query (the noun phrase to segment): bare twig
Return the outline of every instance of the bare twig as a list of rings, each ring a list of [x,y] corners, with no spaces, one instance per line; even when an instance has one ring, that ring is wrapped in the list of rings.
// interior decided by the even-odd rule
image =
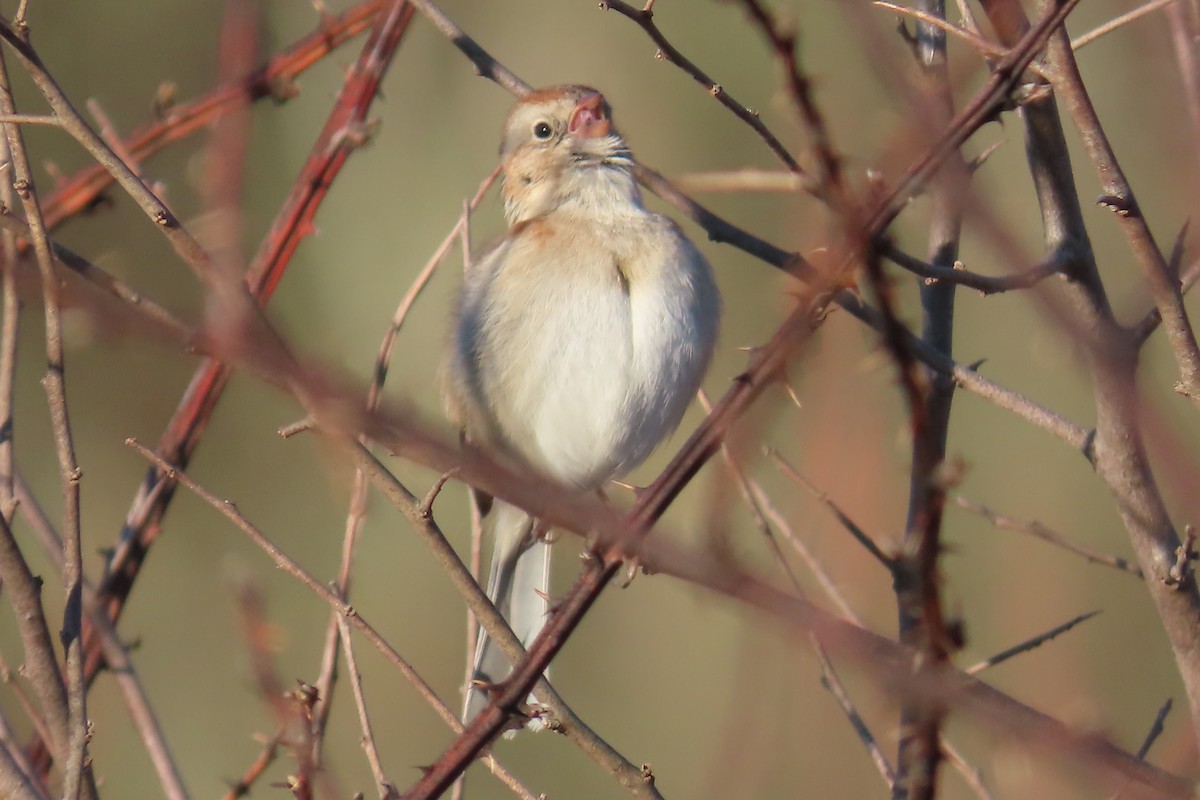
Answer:
[[[372,771],[381,800],[399,797],[396,789],[386,778],[383,772],[376,743],[372,731],[363,691],[361,674],[358,669],[348,624],[345,617],[339,614],[337,620],[341,643],[346,662],[362,734],[361,743]]]
[[[1179,2],[1179,0],[1150,0],[1142,5],[1116,17],[1084,34],[1080,35],[1071,41],[1070,45],[1073,50],[1077,50],[1106,35],[1144,16]]]
[[[1077,616],[1053,628],[964,669],[966,673],[973,675],[996,666],[1016,656],[1033,650],[1050,641],[1085,621],[1098,615],[1101,611],[1091,611]]]
[[[808,491],[835,516],[838,521],[870,555],[890,572],[894,569],[894,557],[885,553],[869,534],[868,534],[844,512],[840,506],[810,482],[781,455],[773,449],[767,449],[766,454],[783,474]]]
[[[987,276],[971,272],[962,267],[961,262],[954,261],[951,265],[929,263],[913,257],[892,245],[886,245],[883,250],[883,256],[923,279],[926,286],[941,284],[956,285],[976,290],[983,296],[1010,291],[1029,288],[1060,271],[1062,266],[1056,259],[1048,260],[1020,272],[1002,276]]]
[[[997,528],[1015,531],[1031,535],[1081,556],[1089,562],[1104,565],[1130,573],[1140,578],[1144,576],[1140,567],[1124,558],[1103,553],[1078,543],[1037,521],[1021,521],[996,512],[986,506],[974,502],[957,494],[953,499],[959,507],[983,517]]]

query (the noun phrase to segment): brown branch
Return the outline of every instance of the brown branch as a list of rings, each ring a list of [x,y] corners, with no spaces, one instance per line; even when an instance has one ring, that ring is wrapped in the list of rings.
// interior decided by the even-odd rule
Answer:
[[[1092,450],[1094,467],[1112,495],[1147,580],[1147,586],[1169,640],[1188,696],[1193,728],[1200,730],[1200,595],[1193,581],[1183,588],[1164,584],[1179,541],[1150,466],[1141,430],[1136,368],[1137,353],[1133,336],[1116,322],[1102,284],[1082,215],[1065,140],[1052,93],[1043,98],[1022,108],[1030,166],[1042,213],[1047,251],[1061,254],[1073,264],[1063,291],[1070,305],[1070,327],[1085,346],[1092,377],[1097,419],[1095,442]],[[984,0],[985,10],[1002,40],[1027,39],[1028,21],[1016,0]],[[1076,79],[1062,76],[1076,72],[1065,34],[1060,31],[1050,38],[1046,61],[1061,83],[1068,86]],[[1137,220],[1123,224],[1134,243],[1138,258],[1153,263],[1157,250],[1152,240],[1140,238],[1145,223]],[[1082,126],[1085,140],[1103,136],[1099,131]],[[1086,144],[1095,155],[1105,147],[1097,140]],[[1152,263],[1147,263],[1149,280],[1158,280]],[[1083,102],[1077,94],[1072,103]]]
[[[387,780],[383,771],[371,726],[362,687],[362,678],[357,666],[348,623],[343,615],[337,615],[337,625],[346,662],[362,735],[361,744],[365,752],[381,800],[390,800],[399,796],[395,786]]]
[[[658,27],[654,20],[654,13],[651,7],[638,9],[621,0],[608,0],[600,3],[600,10],[613,10],[635,22],[652,40],[658,48],[655,58],[667,61],[677,66],[747,125],[763,140],[774,155],[794,174],[800,177],[805,189],[812,190],[816,188],[797,161],[762,121],[759,113],[736,100],[717,82],[675,47]]]
[[[14,447],[15,426],[14,409],[21,304],[17,286],[18,256],[16,237],[10,229],[0,230],[0,345],[0,515],[11,524],[15,510],[14,479],[15,470]],[[14,206],[14,191],[10,181],[0,179],[0,202],[5,209]],[[0,163],[8,163],[10,159],[7,136],[0,136]]]
[[[1098,202],[1114,211],[1118,226],[1124,233],[1159,313],[1180,374],[1176,390],[1187,396],[1200,409],[1200,350],[1191,321],[1184,307],[1180,284],[1154,240],[1131,186],[1120,165],[1093,106],[1069,44],[1056,40],[1052,47],[1053,87],[1064,99],[1102,184],[1102,195]]]
[[[1058,273],[1063,266],[1055,260],[1050,259],[1019,272],[1002,276],[986,276],[966,270],[960,262],[954,261],[949,265],[925,262],[910,255],[890,244],[885,244],[881,251],[884,257],[923,279],[924,285],[929,286],[943,284],[974,289],[984,296],[1016,290],[1031,288],[1045,279]]]
[[[292,92],[289,85],[301,74],[314,65],[319,63],[335,49],[367,28],[386,4],[386,0],[364,0],[342,14],[323,18],[319,29],[295,43],[267,61],[263,66],[229,84],[221,85],[191,101],[170,106],[158,118],[142,126],[122,143],[132,159],[144,160],[167,146],[196,132],[205,130],[218,118],[241,105],[266,98],[286,99]],[[96,164],[77,173],[50,193],[43,204],[48,227],[53,228],[66,219],[93,206],[106,188],[114,182],[113,176],[100,165]]]
[[[1119,15],[1072,40],[1070,45],[1072,50],[1077,50],[1106,35],[1144,16],[1154,12],[1177,4],[1180,0],[1148,0],[1150,1],[1123,14]]]

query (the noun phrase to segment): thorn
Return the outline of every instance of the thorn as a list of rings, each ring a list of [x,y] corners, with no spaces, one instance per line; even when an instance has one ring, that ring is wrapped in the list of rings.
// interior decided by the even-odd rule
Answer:
[[[1169,570],[1163,581],[1167,586],[1177,589],[1181,589],[1189,579],[1193,571],[1191,562],[1197,560],[1200,556],[1195,547],[1197,535],[1193,526],[1189,523],[1185,527],[1184,539],[1180,546],[1175,550],[1176,560]]]
[[[627,563],[625,575],[619,585],[621,589],[628,588],[636,577],[640,568],[640,560],[638,556],[633,556]]]
[[[278,429],[277,433],[281,438],[286,439],[291,437],[299,433],[311,430],[315,427],[315,420],[311,417],[306,417],[302,419]]]

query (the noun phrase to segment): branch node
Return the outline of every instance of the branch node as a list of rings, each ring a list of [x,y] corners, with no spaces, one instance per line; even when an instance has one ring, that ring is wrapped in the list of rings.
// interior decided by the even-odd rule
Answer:
[[[422,520],[429,521],[432,517],[432,507],[434,503],[449,479],[458,473],[458,468],[452,468],[441,475],[422,500],[418,508],[418,514]]]
[[[1195,547],[1197,535],[1195,529],[1191,524],[1186,524],[1185,529],[1184,541],[1175,550],[1176,561],[1169,569],[1167,576],[1163,579],[1164,584],[1177,590],[1182,589],[1193,573],[1191,562],[1197,560],[1200,556]]]

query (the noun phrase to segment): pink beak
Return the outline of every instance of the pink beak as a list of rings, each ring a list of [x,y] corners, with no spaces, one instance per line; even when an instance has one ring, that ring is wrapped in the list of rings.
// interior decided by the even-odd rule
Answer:
[[[604,105],[604,98],[598,93],[592,93],[581,99],[572,114],[568,126],[568,132],[583,138],[597,138],[607,136],[612,132],[611,122],[608,118]]]

